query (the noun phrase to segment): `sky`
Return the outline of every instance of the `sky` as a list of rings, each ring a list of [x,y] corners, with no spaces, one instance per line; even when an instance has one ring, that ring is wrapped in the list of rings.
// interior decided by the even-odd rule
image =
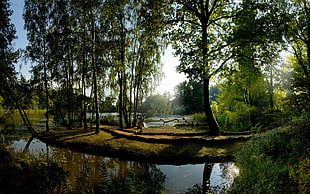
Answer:
[[[174,93],[174,87],[185,80],[186,76],[182,74],[176,72],[176,67],[178,66],[179,62],[178,58],[173,56],[173,49],[169,46],[162,57],[163,68],[162,69],[164,76],[159,86],[157,87],[155,92],[161,94],[168,92],[172,94]],[[16,34],[18,38],[13,42],[15,49],[25,49],[27,43],[27,39],[26,32],[24,29],[24,21],[22,17],[23,10],[24,4],[24,0],[10,0],[11,5],[10,8],[13,12],[11,19],[12,23],[16,26]],[[16,70],[21,73],[27,78],[31,77],[29,71],[30,67],[30,64],[25,64],[21,60],[16,66]]]

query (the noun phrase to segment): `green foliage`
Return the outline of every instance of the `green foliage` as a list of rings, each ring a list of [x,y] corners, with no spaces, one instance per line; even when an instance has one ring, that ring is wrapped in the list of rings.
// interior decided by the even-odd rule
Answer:
[[[298,159],[298,163],[289,167],[289,174],[291,179],[295,181],[295,183],[298,183],[299,188],[298,188],[301,193],[308,193],[310,190],[310,162],[309,155],[306,155]]]
[[[267,192],[276,193],[282,190],[287,183],[283,182],[288,179],[288,166],[286,166],[287,162],[283,161],[285,159],[280,157],[280,153],[286,152],[286,145],[288,139],[282,137],[285,137],[283,133],[276,131],[271,131],[266,134],[266,136],[257,138],[252,138],[240,152],[236,156],[236,160],[240,168],[240,176],[238,177],[234,186],[234,190],[238,193],[245,193],[250,191],[256,193],[262,193]]]
[[[254,137],[249,141],[241,151],[236,154],[236,161],[240,168],[240,175],[235,181],[233,189],[235,193],[248,193],[246,192],[262,193],[269,192],[267,193],[290,192],[295,192],[296,188],[294,182],[289,175],[289,169],[293,168],[290,166],[299,166],[300,168],[301,163],[298,163],[298,158],[309,155],[309,147],[310,145],[309,140],[310,136],[309,127],[309,120],[305,120],[296,123],[292,123],[290,126],[266,132],[266,134],[262,134]],[[297,168],[295,172],[297,173],[299,168]],[[307,174],[304,179],[307,179]],[[302,162],[308,162],[306,160]]]
[[[240,59],[239,64],[236,68],[235,72],[227,77],[226,81],[222,83],[220,88],[221,92],[217,101],[219,113],[223,114],[221,120],[225,123],[220,123],[228,130],[236,131],[248,129],[256,125],[260,125],[259,120],[256,118],[260,117],[263,110],[269,108],[268,93],[266,87],[266,83],[260,69],[255,65],[255,61],[245,60]]]
[[[4,83],[7,82],[8,77],[10,79],[14,78],[15,74],[15,69],[13,63],[17,61],[16,60],[18,56],[18,52],[14,51],[12,46],[13,40],[17,38],[16,35],[16,31],[15,26],[11,22],[10,16],[12,15],[12,11],[10,9],[10,4],[8,0],[3,0],[0,4],[0,51],[1,49],[0,56],[0,79],[1,83],[0,88],[0,95],[2,95],[4,91],[3,90]]]
[[[207,121],[206,118],[205,114],[203,113],[196,113],[198,114],[194,114],[194,119],[199,123],[205,123]]]
[[[189,80],[191,81],[185,81],[177,85],[175,89],[176,91],[176,95],[175,97],[179,104],[185,107],[185,114],[195,113],[202,112],[204,111],[203,94],[203,85],[201,82],[193,80]]]
[[[291,88],[292,92],[289,97],[289,101],[290,99],[292,106],[293,104],[293,109],[301,111],[305,109],[309,111],[310,103],[309,98],[309,93],[310,77],[306,75],[308,75],[309,74],[310,70],[308,70],[309,72],[305,72],[306,70],[310,68],[306,68],[301,65],[299,59],[295,56],[290,56],[287,61],[288,63],[294,70],[292,73],[292,84]],[[306,55],[305,48],[304,49],[301,55],[304,56]],[[306,63],[306,61],[303,62]]]
[[[231,37],[231,46],[234,53],[233,60],[225,71],[221,71],[220,76],[225,79],[220,83],[221,93],[217,101],[218,106],[216,107],[218,111],[217,117],[220,123],[226,130],[237,131],[248,129],[253,127],[257,128],[274,127],[276,121],[278,116],[273,113],[274,109],[283,111],[284,103],[286,101],[286,92],[284,96],[279,91],[286,91],[278,85],[285,85],[278,71],[283,71],[284,67],[278,65],[277,59],[284,43],[282,39],[286,27],[283,9],[286,5],[286,1],[269,1],[265,2],[251,1],[243,1],[238,12],[238,17],[233,18],[234,25]],[[274,19],[277,15],[277,20]]]
[[[116,117],[112,115],[107,115],[109,116],[105,116],[101,117],[100,122],[101,124],[112,125],[119,125],[119,123],[117,119],[116,121]]]
[[[306,103],[309,102],[310,94],[310,42],[308,41],[310,38],[309,20],[310,16],[309,7],[309,2],[306,0],[299,0],[297,1],[290,1],[290,3],[287,7],[286,17],[287,29],[285,32],[285,37],[290,45],[294,58],[291,62],[294,69],[293,74],[293,80],[294,88],[295,92],[299,94],[299,96],[295,96]],[[310,105],[308,104],[306,107]]]
[[[147,117],[156,115],[157,114],[161,116],[159,117],[164,117],[170,114],[171,112],[171,102],[170,102],[168,97],[166,96],[161,95],[157,94],[159,95],[155,95],[147,97],[143,104],[141,108]]]
[[[213,103],[212,107],[216,114],[219,124],[229,131],[239,131],[254,128],[273,128],[284,123],[286,115],[285,114],[285,110],[287,107],[288,100],[286,96],[286,92],[282,90],[284,88],[273,88],[272,91],[265,89],[268,88],[268,83],[265,76],[258,67],[253,65],[250,61],[242,61],[239,65],[235,67],[236,69],[233,74],[226,76],[226,80],[219,85],[221,85],[219,97],[216,103]]]

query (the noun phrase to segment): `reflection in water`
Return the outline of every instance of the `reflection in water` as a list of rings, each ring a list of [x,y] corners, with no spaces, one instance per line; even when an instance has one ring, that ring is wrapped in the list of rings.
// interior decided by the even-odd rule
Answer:
[[[27,142],[27,143],[24,148],[22,153],[24,154],[28,152],[29,152],[29,147],[34,138],[34,136],[31,136]]]
[[[203,175],[203,180],[202,185],[204,194],[205,193],[210,192],[210,188],[211,174],[213,167],[214,163],[210,163],[206,162],[204,166]]]
[[[215,163],[212,170],[210,186],[211,193],[223,193],[223,191],[228,190],[233,183],[235,177],[239,175],[239,170],[237,166],[232,162],[229,162],[225,163]]]
[[[110,159],[106,159],[102,157],[96,157],[94,158],[88,158],[84,160],[82,164],[79,165],[77,176],[74,178],[73,183],[74,183],[73,192],[87,192],[91,190],[95,193],[156,193],[164,189],[164,185],[165,177],[163,173],[154,165],[150,164],[143,164],[135,162],[125,162],[117,160]]]
[[[232,183],[233,179],[238,173],[233,163],[214,163],[179,165],[181,166],[171,165],[159,165],[120,160],[115,158],[111,158],[75,152],[70,150],[48,146],[37,139],[24,139],[18,141],[14,141],[11,145],[16,151],[20,151],[26,152],[35,157],[46,157],[57,163],[69,172],[67,179],[71,186],[73,191],[86,192],[90,189],[96,193],[100,192],[109,191],[109,193],[125,193],[129,192],[134,193],[184,193],[193,188],[203,191],[209,190],[213,193],[221,193],[222,190],[229,187]]]

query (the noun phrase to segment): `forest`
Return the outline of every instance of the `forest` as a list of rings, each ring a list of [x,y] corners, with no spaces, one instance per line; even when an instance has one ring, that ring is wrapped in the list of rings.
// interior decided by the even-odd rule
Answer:
[[[10,18],[14,10],[10,10],[10,0],[3,0],[0,4],[0,48],[0,124],[5,122],[4,113],[18,112],[30,133],[37,134],[26,114],[30,111],[43,111],[45,116],[45,129],[48,133],[53,128],[49,125],[53,122],[70,130],[79,127],[85,130],[92,128],[99,134],[101,123],[107,123],[99,116],[104,112],[117,112],[118,118],[109,123],[125,129],[135,127],[141,115],[149,116],[158,115],[162,118],[168,115],[198,115],[206,122],[209,135],[216,136],[229,132],[237,133],[247,131],[266,132],[266,136],[253,138],[235,158],[244,167],[240,178],[246,186],[235,186],[236,190],[246,192],[256,184],[265,184],[269,181],[256,183],[253,177],[253,167],[259,174],[261,165],[255,168],[249,164],[260,163],[265,157],[271,162],[265,164],[271,169],[285,165],[284,169],[265,176],[277,176],[280,189],[285,189],[290,183],[282,177],[289,177],[301,193],[307,193],[310,188],[309,156],[310,82],[310,0],[113,0],[25,0],[23,16],[28,43],[25,49],[14,48],[13,41],[17,39],[15,27]],[[172,46],[174,53],[179,59],[177,71],[186,75],[188,79],[176,86],[174,94],[155,94],[155,88],[163,77],[161,58],[168,46]],[[15,69],[18,62],[31,63],[30,77],[25,77]],[[296,176],[302,168],[308,169],[303,177]],[[271,185],[267,190],[277,192],[277,186]],[[275,156],[281,150],[289,155]],[[257,192],[264,192],[256,185]]]

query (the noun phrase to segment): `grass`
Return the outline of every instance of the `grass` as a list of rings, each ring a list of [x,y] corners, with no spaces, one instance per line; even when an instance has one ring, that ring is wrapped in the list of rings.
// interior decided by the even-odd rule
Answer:
[[[84,131],[80,128],[75,130],[52,131],[39,134],[39,139],[44,142],[50,143],[54,145],[73,149],[88,153],[123,158],[129,160],[142,161],[160,163],[178,164],[193,163],[200,163],[206,161],[216,161],[231,160],[234,153],[242,147],[243,143],[229,143],[222,145],[212,145],[202,141],[173,144],[171,143],[154,143],[135,140],[114,136],[109,133],[102,131],[98,134],[93,131]]]

